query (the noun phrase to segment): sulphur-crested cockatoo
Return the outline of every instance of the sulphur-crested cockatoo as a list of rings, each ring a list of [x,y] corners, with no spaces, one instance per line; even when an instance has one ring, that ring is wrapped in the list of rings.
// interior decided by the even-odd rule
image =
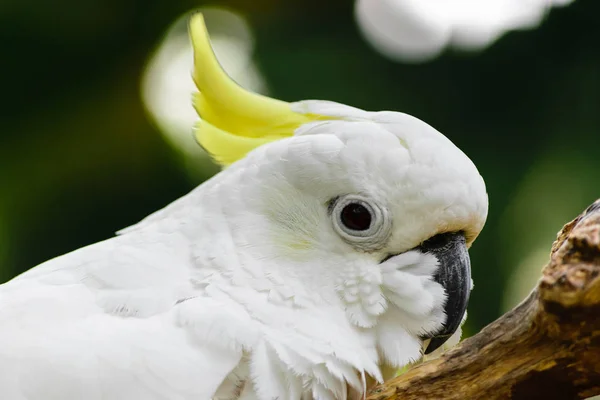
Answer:
[[[190,31],[195,52],[193,77],[199,90],[193,101],[201,119],[195,130],[197,140],[225,169],[184,197],[110,239],[45,262],[0,286],[0,398],[10,400],[202,400],[217,399],[270,400],[349,399],[363,396],[367,381],[382,381],[389,373],[415,360],[442,345],[457,330],[464,316],[471,287],[468,247],[480,233],[488,212],[485,184],[473,163],[443,135],[417,118],[399,112],[370,112],[328,101],[282,102],[245,91],[228,78],[214,57],[201,14],[191,18]]]

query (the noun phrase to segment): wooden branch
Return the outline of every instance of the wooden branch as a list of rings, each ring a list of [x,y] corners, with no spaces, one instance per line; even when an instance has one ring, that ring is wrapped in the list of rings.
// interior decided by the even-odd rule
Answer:
[[[520,305],[437,359],[424,363],[372,390],[367,400],[466,399],[511,399],[515,400],[548,399],[583,399],[600,394],[600,199],[576,219],[563,227],[552,247],[550,259],[536,288]]]

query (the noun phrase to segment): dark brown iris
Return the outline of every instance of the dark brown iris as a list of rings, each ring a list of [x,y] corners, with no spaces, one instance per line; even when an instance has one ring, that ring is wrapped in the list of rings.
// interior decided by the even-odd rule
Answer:
[[[371,225],[372,217],[370,211],[366,207],[361,204],[357,203],[352,203],[345,206],[342,211],[340,217],[342,222],[346,228],[357,231],[364,231],[369,229]]]

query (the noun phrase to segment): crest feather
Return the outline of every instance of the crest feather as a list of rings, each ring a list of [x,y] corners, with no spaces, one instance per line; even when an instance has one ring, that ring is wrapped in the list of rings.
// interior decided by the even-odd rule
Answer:
[[[202,13],[193,15],[190,22],[190,34],[194,52],[194,62],[193,79],[199,92],[194,94],[194,107],[202,120],[195,126],[195,136],[200,145],[222,166],[226,166],[242,158],[250,151],[266,143],[291,136],[298,127],[308,122],[326,118],[321,116],[294,112],[289,103],[250,92],[235,83],[225,72],[220,65],[213,51]]]

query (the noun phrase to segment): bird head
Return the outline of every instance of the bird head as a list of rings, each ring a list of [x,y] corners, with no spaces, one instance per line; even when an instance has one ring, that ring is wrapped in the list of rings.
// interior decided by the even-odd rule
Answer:
[[[458,328],[465,314],[471,288],[470,265],[468,249],[483,228],[487,215],[488,201],[484,182],[471,160],[446,137],[424,122],[407,114],[396,112],[370,112],[337,103],[317,100],[289,103],[246,91],[231,80],[221,68],[213,53],[202,16],[198,14],[191,19],[190,32],[194,49],[193,77],[199,92],[194,95],[194,105],[201,119],[194,128],[197,141],[225,170],[221,173],[235,178],[236,186],[228,210],[246,253],[278,266],[283,276],[303,287],[307,296],[329,293],[343,304],[352,323],[364,328],[374,327],[387,310],[394,308],[405,322],[405,329],[420,339],[431,339],[426,354],[441,346]]]

